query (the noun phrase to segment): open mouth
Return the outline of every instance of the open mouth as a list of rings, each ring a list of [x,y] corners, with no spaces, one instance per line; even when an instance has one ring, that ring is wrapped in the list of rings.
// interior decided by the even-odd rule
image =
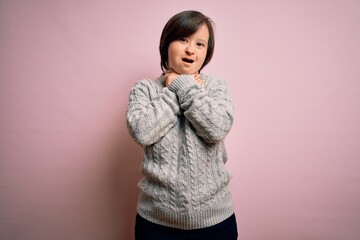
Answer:
[[[187,63],[191,63],[190,64],[194,62],[194,60],[186,58],[182,58],[182,61]]]

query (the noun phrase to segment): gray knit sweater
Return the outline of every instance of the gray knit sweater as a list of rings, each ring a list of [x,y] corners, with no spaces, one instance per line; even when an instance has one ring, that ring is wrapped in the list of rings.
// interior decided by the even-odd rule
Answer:
[[[192,75],[179,75],[171,84],[169,88],[165,86],[162,75],[153,81],[148,79],[137,82],[132,89],[130,95],[127,114],[127,123],[130,134],[143,148],[144,156],[141,170],[144,177],[139,182],[140,193],[137,208],[138,214],[149,221],[166,226],[187,230],[208,227],[221,222],[233,214],[233,209],[229,184],[230,176],[224,166],[227,158],[223,140],[231,128],[233,121],[233,109],[226,84],[223,80],[201,74],[201,78],[206,81],[203,86],[197,85]]]

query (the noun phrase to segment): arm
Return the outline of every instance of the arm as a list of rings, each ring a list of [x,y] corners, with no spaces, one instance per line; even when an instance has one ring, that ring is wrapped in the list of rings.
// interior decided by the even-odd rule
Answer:
[[[144,146],[150,145],[160,140],[175,124],[178,118],[177,116],[181,114],[179,105],[178,104],[177,96],[166,87],[163,88],[161,92],[157,93],[156,90],[149,80],[137,82],[132,89],[130,94],[127,115],[127,124],[130,135],[135,139],[135,141]]]
[[[233,122],[233,109],[229,93],[225,81],[218,79],[214,79],[209,84],[208,90],[194,82],[194,75],[180,75],[171,84],[170,89],[176,93],[179,98],[179,102],[184,112],[185,117],[188,119],[196,130],[197,134],[205,141],[211,143],[217,142],[223,139],[231,129]]]

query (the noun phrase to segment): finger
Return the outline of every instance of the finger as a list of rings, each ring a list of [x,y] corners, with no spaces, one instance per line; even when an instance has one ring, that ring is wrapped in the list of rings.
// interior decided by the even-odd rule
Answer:
[[[199,79],[195,81],[197,83],[195,84],[202,85],[203,83],[204,82],[200,79]]]
[[[200,78],[200,76],[198,75],[194,75],[195,82],[196,80],[197,82]]]

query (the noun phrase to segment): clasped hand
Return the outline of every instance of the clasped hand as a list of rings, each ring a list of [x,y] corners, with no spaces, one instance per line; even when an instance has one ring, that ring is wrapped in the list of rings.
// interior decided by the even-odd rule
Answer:
[[[180,75],[181,74],[176,73],[173,69],[168,69],[164,74],[164,79],[166,87],[169,87],[174,79]],[[200,75],[197,71],[197,73],[193,74],[195,82],[200,86],[204,84],[204,79],[203,81],[200,77]]]

